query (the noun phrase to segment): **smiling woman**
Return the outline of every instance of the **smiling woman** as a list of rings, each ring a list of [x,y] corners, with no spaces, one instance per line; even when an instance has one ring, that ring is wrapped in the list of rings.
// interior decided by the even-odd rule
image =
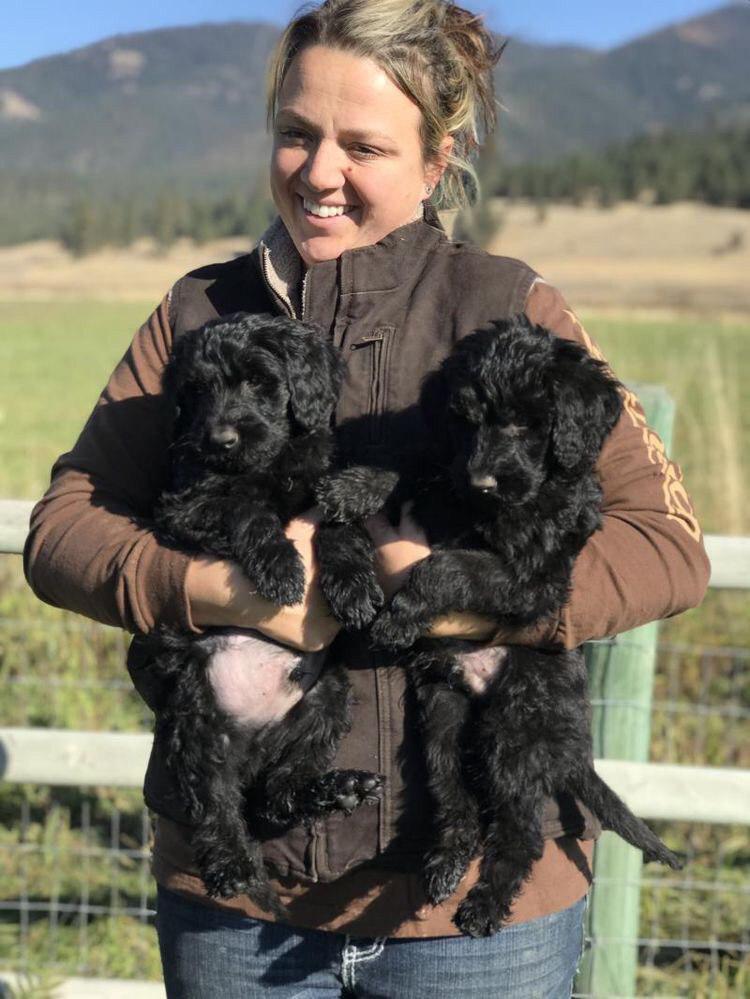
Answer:
[[[581,920],[597,823],[580,803],[563,795],[546,799],[542,825],[545,844],[499,933],[486,940],[463,939],[452,919],[477,880],[482,858],[477,856],[449,899],[431,893],[421,865],[435,820],[416,707],[409,698],[400,661],[373,650],[362,632],[341,633],[321,595],[312,545],[320,515],[312,509],[285,527],[305,569],[303,601],[283,607],[259,598],[237,564],[170,548],[153,531],[153,518],[175,434],[160,382],[176,339],[214,318],[235,313],[282,314],[317,324],[339,350],[346,370],[335,413],[339,459],[355,465],[408,451],[420,462],[435,436],[418,405],[422,382],[468,334],[518,313],[599,355],[562,296],[523,263],[448,240],[434,208],[461,205],[477,190],[470,159],[495,118],[492,69],[500,53],[481,19],[448,0],[326,0],[293,20],[279,42],[270,71],[269,122],[273,132],[272,189],[279,215],[250,254],[190,273],[177,283],[137,334],[75,446],[56,462],[51,488],[33,512],[25,563],[30,583],[42,599],[138,633],[166,625],[188,632],[214,627],[250,629],[298,649],[328,651],[345,667],[352,693],[351,728],[337,748],[335,768],[383,773],[386,785],[379,805],[289,828],[264,829],[263,859],[288,912],[289,926],[278,925],[247,896],[210,899],[195,862],[192,829],[161,738],[156,738],[145,785],[146,801],[156,814],[153,870],[160,887],[158,927],[168,995],[182,999],[354,995],[390,998],[568,997],[582,938]],[[603,495],[602,526],[577,556],[568,600],[558,612],[528,628],[509,630],[459,607],[432,623],[429,634],[483,642],[570,648],[694,606],[706,588],[707,566],[699,531],[682,486],[678,504],[667,485],[682,479],[649,430],[632,396],[603,448],[597,469]],[[390,594],[431,547],[406,510],[397,528],[379,514],[370,520],[383,592]],[[242,651],[258,644],[236,641],[236,659],[216,681],[231,724],[258,724],[260,692],[243,672]],[[138,673],[138,642],[128,664]],[[448,695],[468,698],[471,684]]]
[[[300,255],[307,265],[338,257],[343,251],[376,243],[394,229],[421,216],[423,202],[437,185],[454,142],[446,135],[434,160],[425,163],[420,135],[420,111],[374,61],[317,44],[302,51],[291,64],[282,84],[273,128],[274,144],[271,171],[271,185],[275,203]]]

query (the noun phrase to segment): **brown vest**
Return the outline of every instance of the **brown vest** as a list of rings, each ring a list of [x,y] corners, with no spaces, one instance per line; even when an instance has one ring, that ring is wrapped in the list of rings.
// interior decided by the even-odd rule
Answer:
[[[412,446],[428,433],[416,404],[423,375],[437,367],[458,339],[490,322],[522,311],[536,274],[519,260],[490,256],[474,246],[449,242],[430,210],[423,219],[402,227],[374,245],[347,251],[338,259],[313,265],[306,273],[301,317],[324,328],[345,357],[347,371],[335,418],[347,456],[365,462],[370,449],[396,446],[407,439]],[[363,808],[348,817],[336,814],[316,823],[312,832],[298,827],[264,845],[265,858],[279,874],[326,882],[363,863],[412,871],[427,842],[431,811],[413,705],[396,657],[371,653],[361,639],[341,634],[330,650],[347,664],[354,697],[351,731],[340,746],[336,766],[376,771],[386,775],[385,795],[379,807]],[[182,279],[173,290],[170,313],[175,337],[215,317],[239,311],[281,313],[289,309],[264,278],[261,254],[258,249],[231,262],[203,268]],[[145,800],[152,809],[177,821],[189,824],[163,759],[162,747],[155,743],[145,780]],[[545,836],[577,835],[588,838],[598,831],[595,820],[571,799],[548,802],[544,822]],[[139,687],[139,648],[136,639],[128,661],[135,684]]]

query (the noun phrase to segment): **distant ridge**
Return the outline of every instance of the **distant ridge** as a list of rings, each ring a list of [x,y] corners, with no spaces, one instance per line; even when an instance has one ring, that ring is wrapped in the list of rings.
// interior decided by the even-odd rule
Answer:
[[[113,37],[67,54],[40,59],[22,67],[0,71],[0,209],[3,197],[17,200],[19,190],[43,192],[39,210],[84,187],[101,191],[177,185],[188,191],[211,190],[255,176],[268,154],[264,117],[264,66],[279,29],[266,24],[234,22],[165,29]],[[645,36],[603,53],[578,47],[536,45],[511,40],[497,71],[497,89],[501,101],[500,150],[508,161],[548,160],[667,127],[750,121],[750,4],[733,4]]]

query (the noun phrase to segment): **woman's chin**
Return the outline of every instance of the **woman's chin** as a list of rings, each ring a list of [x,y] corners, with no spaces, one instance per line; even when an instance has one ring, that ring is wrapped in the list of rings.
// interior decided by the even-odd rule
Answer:
[[[297,242],[297,248],[305,264],[309,266],[329,260],[336,259],[345,251],[359,245],[356,232],[345,234],[317,234],[313,236],[305,236]]]

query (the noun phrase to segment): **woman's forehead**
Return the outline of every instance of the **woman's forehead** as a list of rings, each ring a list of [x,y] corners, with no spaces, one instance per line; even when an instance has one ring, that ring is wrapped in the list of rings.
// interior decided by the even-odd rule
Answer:
[[[380,132],[386,138],[405,129],[417,129],[420,122],[420,110],[391,80],[381,67],[371,59],[341,50],[322,46],[310,46],[297,55],[290,65],[280,91],[277,118],[297,117],[302,123],[313,125],[335,124],[337,128],[369,135]]]

